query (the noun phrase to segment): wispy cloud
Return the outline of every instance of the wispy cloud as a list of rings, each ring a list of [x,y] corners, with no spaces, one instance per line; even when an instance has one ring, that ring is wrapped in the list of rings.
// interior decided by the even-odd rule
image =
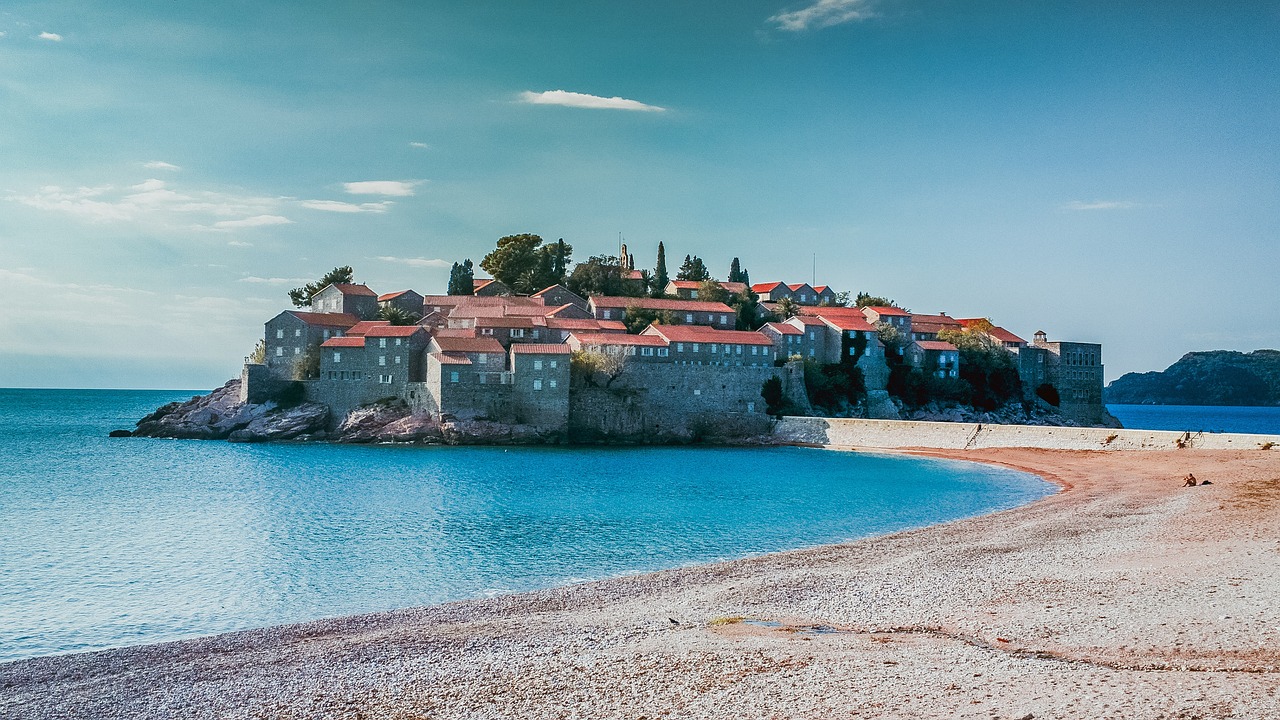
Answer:
[[[1137,203],[1129,201],[1110,201],[1106,200],[1084,201],[1075,200],[1064,204],[1061,209],[1072,211],[1111,210],[1131,209],[1137,207]]]
[[[154,224],[172,224],[188,227],[192,216],[235,219],[274,213],[282,203],[282,198],[253,196],[219,191],[196,190],[179,192],[171,189],[165,181],[152,178],[136,184],[123,186],[107,185],[66,189],[59,186],[45,186],[31,194],[6,196],[7,200],[42,210],[66,213],[94,223],[126,222],[144,222]]]
[[[368,212],[381,213],[385,212],[395,203],[391,201],[385,201],[355,204],[341,201],[325,200],[305,200],[298,203],[304,208],[329,212],[346,213],[364,213]]]
[[[793,32],[824,28],[848,22],[864,20],[876,16],[871,9],[871,0],[818,0],[809,6],[795,10],[782,12],[769,18],[768,22],[774,24],[777,29]]]
[[[60,42],[63,40],[63,36],[59,34],[45,31],[47,32],[41,32],[38,36],[39,39],[42,39],[56,42]]]
[[[426,143],[414,141],[409,142],[409,146],[420,149],[430,149],[430,145]]]
[[[227,245],[233,247],[252,247],[253,243],[237,240],[228,241]]]
[[[526,104],[551,105],[592,109],[605,109],[650,112],[665,112],[665,108],[619,97],[604,97],[561,90],[553,90],[541,92],[525,91],[519,94],[519,101]]]
[[[376,259],[387,262],[397,263],[407,265],[412,267],[435,268],[450,268],[453,264],[449,261],[441,259],[413,258],[400,258],[389,256],[378,256]]]
[[[174,171],[182,169],[178,166],[167,162],[156,160],[155,160],[144,163],[143,167],[150,169]]]
[[[344,190],[349,194],[364,194],[394,196],[413,196],[415,187],[424,181],[419,180],[403,181],[394,181],[384,180],[382,181],[361,181],[344,183]]]
[[[238,282],[257,284],[280,285],[286,285],[303,284],[313,281],[305,278],[291,278],[269,277],[248,276],[239,278]]]
[[[277,215],[260,215],[241,219],[215,222],[212,226],[216,229],[234,229],[289,224],[293,224],[293,221],[285,217]]]

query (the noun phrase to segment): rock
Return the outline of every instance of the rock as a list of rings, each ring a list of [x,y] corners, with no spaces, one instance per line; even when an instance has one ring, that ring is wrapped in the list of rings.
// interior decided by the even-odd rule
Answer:
[[[536,428],[527,425],[503,423],[484,420],[455,419],[441,423],[440,428],[444,442],[453,445],[472,445],[476,444],[489,445],[531,444],[556,441],[558,437],[547,436]]]
[[[179,438],[184,439],[221,439],[244,427],[257,418],[276,408],[275,403],[253,404],[241,403],[239,399],[240,379],[234,379],[207,395],[194,397],[183,403],[171,403],[160,408],[138,421],[134,436]]]
[[[383,428],[391,424],[409,417],[410,411],[402,401],[401,400],[381,401],[352,410],[341,422],[336,431],[335,441],[343,443],[368,443],[382,440]]]
[[[228,439],[234,442],[260,442],[278,440],[300,439],[323,431],[329,418],[328,406],[316,403],[304,403],[290,408],[279,408],[255,418],[244,427],[229,434]]]
[[[118,430],[113,430],[108,433],[108,437],[114,438],[127,437],[133,437],[133,432],[128,430],[122,429],[116,429]]]
[[[379,434],[379,441],[404,442],[443,442],[443,435],[440,425],[428,415],[412,414],[395,421],[383,427]]]

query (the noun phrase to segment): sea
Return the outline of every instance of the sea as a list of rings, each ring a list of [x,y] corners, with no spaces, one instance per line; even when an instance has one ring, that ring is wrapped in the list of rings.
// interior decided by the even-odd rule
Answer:
[[[0,390],[0,661],[186,638],[256,627],[489,596],[862,538],[1015,507],[1056,491],[1038,477],[1012,470],[956,461],[794,448],[653,447],[534,448],[366,446],[107,438],[163,403],[190,398],[192,391],[50,390]]]
[[[1126,428],[1199,432],[1280,435],[1280,407],[1192,406],[1170,405],[1131,405],[1111,404],[1106,407]]]

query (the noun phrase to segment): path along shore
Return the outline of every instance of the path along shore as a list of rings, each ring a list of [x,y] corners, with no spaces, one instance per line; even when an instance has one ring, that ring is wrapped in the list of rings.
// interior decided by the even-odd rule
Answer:
[[[852,543],[577,585],[542,592],[237,633],[204,639],[0,664],[0,718],[667,718],[1280,718],[1280,452],[1260,450],[1068,451],[1000,448],[929,453],[1026,469],[1062,485],[1065,491],[1015,510]],[[1181,487],[1188,471],[1212,485]]]

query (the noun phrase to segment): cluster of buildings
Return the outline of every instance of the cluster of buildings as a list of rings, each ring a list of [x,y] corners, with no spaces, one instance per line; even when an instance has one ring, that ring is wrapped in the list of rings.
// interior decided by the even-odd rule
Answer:
[[[668,284],[665,298],[578,296],[560,284],[520,297],[496,280],[476,280],[474,295],[422,295],[410,289],[381,295],[362,284],[330,284],[315,295],[307,310],[286,310],[265,323],[265,356],[246,364],[242,391],[248,400],[261,400],[286,380],[305,378],[308,399],[328,404],[338,418],[354,407],[393,397],[438,418],[482,418],[527,424],[555,433],[567,429],[571,415],[570,358],[574,350],[594,353],[611,386],[643,391],[657,414],[700,412],[723,415],[764,415],[760,387],[768,377],[786,378],[786,360],[807,357],[825,365],[854,360],[863,371],[869,393],[883,393],[890,370],[877,324],[886,323],[899,331],[904,344],[890,348],[905,363],[937,377],[959,377],[959,349],[937,338],[944,329],[979,330],[1015,354],[1028,396],[1054,386],[1063,414],[1084,423],[1101,421],[1102,364],[1099,344],[1051,343],[1039,332],[1031,343],[982,320],[910,313],[895,307],[850,308],[833,305],[835,294],[829,287],[765,282],[750,287],[759,297],[758,313],[774,313],[787,298],[797,311],[789,319],[767,322],[756,331],[736,331],[737,312],[724,303],[698,298],[702,284],[676,280]],[[629,334],[626,322],[633,307],[659,315],[663,320]],[[414,325],[396,325],[377,317],[388,306],[421,317]],[[720,283],[733,294],[747,289],[739,283]]]

